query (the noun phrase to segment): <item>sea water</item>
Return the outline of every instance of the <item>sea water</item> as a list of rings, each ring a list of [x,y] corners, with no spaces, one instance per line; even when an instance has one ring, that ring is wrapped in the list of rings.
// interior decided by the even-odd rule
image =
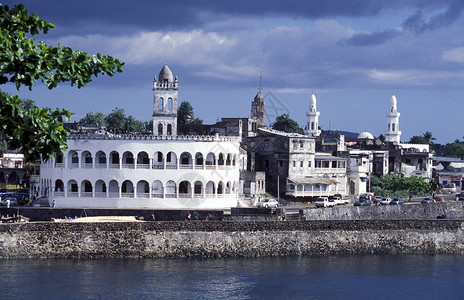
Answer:
[[[277,257],[232,259],[228,258],[214,259],[30,259],[0,260],[0,299],[7,299],[464,299],[464,255],[355,255],[353,256]]]

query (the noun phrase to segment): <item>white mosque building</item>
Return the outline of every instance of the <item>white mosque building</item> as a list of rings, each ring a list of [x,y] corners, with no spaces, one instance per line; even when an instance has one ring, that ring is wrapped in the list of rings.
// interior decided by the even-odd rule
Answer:
[[[153,135],[138,136],[126,135],[69,135],[68,140],[68,149],[55,158],[41,164],[41,187],[51,202],[58,208],[141,208],[164,209],[217,209],[237,206],[240,165],[240,137],[222,136],[177,136],[178,77],[174,77],[169,67],[165,65],[153,83]]]

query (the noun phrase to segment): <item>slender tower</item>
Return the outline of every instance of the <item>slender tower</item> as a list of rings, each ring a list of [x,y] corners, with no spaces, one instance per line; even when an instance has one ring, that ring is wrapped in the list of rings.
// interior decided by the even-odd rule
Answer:
[[[261,84],[262,80],[262,74],[260,70],[260,75],[259,86],[258,91],[252,102],[251,109],[251,118],[259,121],[261,125],[265,125],[264,121],[265,113],[265,104],[263,96],[262,88]]]
[[[307,124],[304,131],[305,135],[316,137],[320,135],[321,131],[320,129],[319,131],[318,119],[320,114],[321,113],[317,111],[317,101],[315,96],[313,92],[310,99],[309,109],[310,110],[306,112],[307,120]]]
[[[178,98],[178,80],[177,75],[174,79],[173,74],[166,64],[160,71],[158,78],[154,77],[153,88],[154,93],[153,100],[153,135],[164,136],[173,136],[177,135],[177,120]]]
[[[388,142],[392,142],[398,144],[400,143],[401,132],[399,129],[399,120],[400,114],[397,110],[397,100],[394,94],[391,98],[390,101],[390,109],[388,113],[386,114],[387,118],[387,129],[385,132],[385,137]]]

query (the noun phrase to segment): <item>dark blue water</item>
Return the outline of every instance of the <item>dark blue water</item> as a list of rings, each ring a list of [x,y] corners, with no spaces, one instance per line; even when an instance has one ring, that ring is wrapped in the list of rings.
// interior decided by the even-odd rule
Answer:
[[[294,257],[246,259],[107,259],[90,260],[86,259],[5,260],[0,261],[0,299],[355,299],[464,299],[464,256],[456,255],[377,255],[371,256]]]

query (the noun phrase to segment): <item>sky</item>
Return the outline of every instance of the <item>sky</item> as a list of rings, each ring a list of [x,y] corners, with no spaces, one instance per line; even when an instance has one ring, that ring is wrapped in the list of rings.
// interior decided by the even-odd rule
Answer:
[[[147,0],[123,1],[13,0],[2,3],[11,6],[22,2],[29,11],[57,26],[47,34],[34,37],[51,45],[63,44],[75,50],[111,55],[125,62],[124,71],[112,77],[100,76],[81,89],[64,84],[50,92],[39,81],[30,92],[25,88],[20,90],[19,95],[36,101],[39,106],[67,108],[74,113],[73,121],[78,121],[89,112],[109,113],[117,107],[139,120],[151,120],[153,103],[152,81],[166,63],[179,79],[179,101],[189,101],[194,108],[194,114],[209,125],[222,117],[250,117],[251,102],[261,85],[267,106],[265,123],[271,124],[276,116],[286,113],[304,127],[311,94],[316,94],[320,126],[325,130],[368,131],[377,136],[385,132],[387,126],[386,115],[392,93],[397,97],[402,142],[430,130],[438,143],[445,143],[464,138],[464,1],[460,0],[306,0],[266,1],[234,0],[161,1]],[[11,93],[19,93],[10,85],[1,88]]]

